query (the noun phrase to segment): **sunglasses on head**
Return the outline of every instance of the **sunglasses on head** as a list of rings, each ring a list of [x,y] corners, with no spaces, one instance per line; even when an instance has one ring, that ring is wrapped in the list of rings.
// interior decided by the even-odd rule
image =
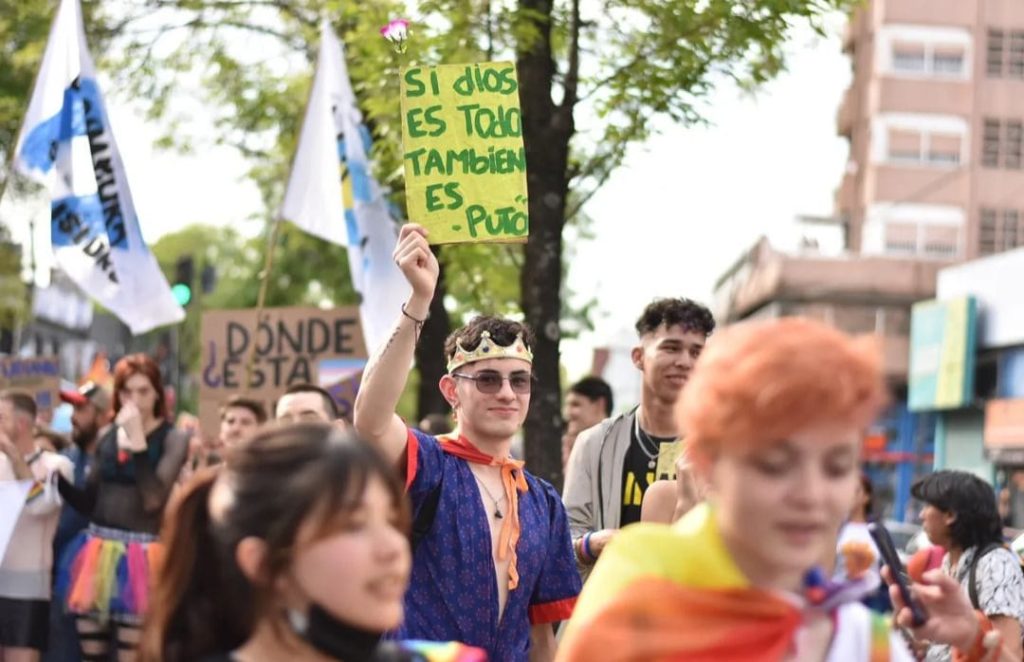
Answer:
[[[532,382],[532,374],[526,371],[516,372],[506,376],[494,371],[482,371],[474,375],[470,375],[462,373],[452,373],[452,377],[467,379],[474,382],[478,391],[484,394],[496,394],[501,390],[504,380],[508,381],[512,391],[518,394],[527,394],[531,392]]]

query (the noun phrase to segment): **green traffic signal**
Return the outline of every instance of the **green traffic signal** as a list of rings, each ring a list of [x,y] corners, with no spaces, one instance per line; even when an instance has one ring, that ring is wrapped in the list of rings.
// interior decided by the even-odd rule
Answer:
[[[183,283],[177,283],[172,286],[171,291],[176,302],[183,307],[188,305],[192,298],[192,292],[190,287]]]

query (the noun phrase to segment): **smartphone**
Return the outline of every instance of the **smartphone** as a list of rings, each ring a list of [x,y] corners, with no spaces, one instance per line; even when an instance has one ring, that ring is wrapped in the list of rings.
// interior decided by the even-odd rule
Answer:
[[[891,536],[885,527],[880,522],[872,522],[868,524],[868,529],[882,556],[883,563],[889,567],[893,579],[896,583],[902,599],[911,612],[913,626],[918,627],[924,625],[928,617],[923,607],[912,595],[910,588],[910,579],[902,562],[899,557]]]

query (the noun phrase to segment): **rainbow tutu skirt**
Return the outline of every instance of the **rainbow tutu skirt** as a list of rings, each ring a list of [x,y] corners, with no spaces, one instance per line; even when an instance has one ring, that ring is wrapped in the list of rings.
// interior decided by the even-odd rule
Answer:
[[[155,535],[91,525],[70,542],[59,560],[56,582],[56,593],[70,613],[93,616],[101,620],[112,619],[138,623],[147,611],[151,582],[162,560],[162,548]]]

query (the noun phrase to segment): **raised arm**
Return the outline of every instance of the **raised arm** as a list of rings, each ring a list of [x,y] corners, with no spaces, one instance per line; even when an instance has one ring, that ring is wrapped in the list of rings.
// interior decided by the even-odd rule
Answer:
[[[438,263],[427,242],[425,229],[416,224],[407,224],[402,227],[394,254],[394,259],[412,287],[412,294],[402,310],[395,311],[396,321],[389,339],[382,346],[375,349],[368,362],[355,403],[354,424],[356,431],[361,438],[376,445],[392,462],[399,462],[405,450],[407,438],[406,426],[394,410],[405,387],[417,340],[434,294],[439,271]]]

